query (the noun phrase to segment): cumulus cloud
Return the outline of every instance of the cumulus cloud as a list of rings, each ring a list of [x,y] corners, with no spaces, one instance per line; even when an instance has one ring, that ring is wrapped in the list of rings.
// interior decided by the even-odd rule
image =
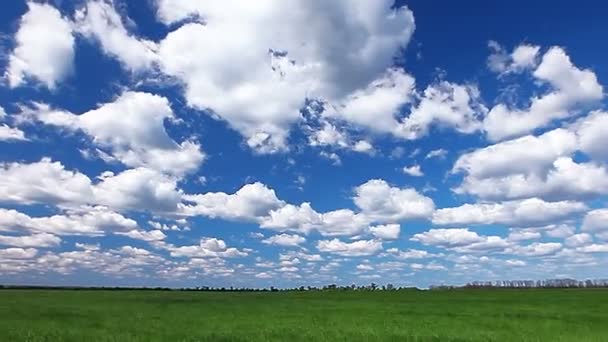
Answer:
[[[587,154],[595,160],[603,162],[608,162],[608,149],[604,148],[608,145],[608,135],[605,133],[608,128],[608,113],[599,111],[595,111],[578,121],[575,126],[579,141],[580,150]]]
[[[584,218],[581,227],[582,231],[596,233],[604,231],[608,231],[608,209],[597,209],[588,212]]]
[[[109,232],[125,232],[137,228],[137,222],[118,213],[109,210],[103,207],[95,207],[93,208],[84,208],[81,210],[70,210],[65,213],[51,216],[43,216],[33,217],[15,210],[0,208],[0,230],[16,232],[25,231],[36,233],[46,233],[56,235],[72,235],[95,236],[101,236]]]
[[[331,240],[320,240],[317,244],[317,249],[321,252],[331,253],[349,257],[356,256],[363,256],[372,255],[382,250],[382,243],[377,240],[360,240],[349,243],[343,242],[337,239]]]
[[[288,234],[278,234],[280,235],[275,235],[261,241],[266,244],[282,246],[287,247],[294,247],[306,242],[305,238],[301,236],[293,234],[294,235]]]
[[[252,5],[240,2],[213,3],[162,0],[156,2],[158,19],[169,25],[192,17],[204,18],[204,24],[195,21],[183,25],[168,34],[159,44],[158,54],[161,70],[183,82],[185,98],[190,106],[211,112],[228,123],[245,137],[248,145],[258,152],[269,153],[287,149],[286,140],[290,125],[300,119],[299,111],[307,98],[315,98],[334,103],[341,103],[343,99],[383,77],[400,48],[406,46],[414,30],[413,14],[406,8],[394,9],[389,0],[354,4],[347,1],[339,1],[328,4],[323,1],[298,1],[291,4],[270,0]]]
[[[28,140],[25,136],[24,132],[18,128],[11,127],[6,124],[0,124],[0,141],[26,141]]]
[[[442,128],[447,127],[454,129],[460,133],[470,134],[481,129],[481,119],[487,110],[481,103],[479,90],[474,85],[462,85],[444,81],[428,86],[424,91],[420,101],[411,111],[408,116],[401,121],[394,129],[394,134],[398,137],[410,140],[415,140],[427,135],[432,127]]]
[[[431,215],[435,207],[433,200],[420,194],[416,190],[409,188],[403,188],[391,187],[386,181],[378,179],[373,179],[357,187],[355,191],[354,203],[361,209],[361,212],[372,220],[380,222],[427,218]]]
[[[550,223],[563,220],[586,211],[587,207],[583,202],[571,201],[547,202],[537,198],[524,199],[526,200],[507,201],[499,203],[483,203],[465,204],[458,207],[438,209],[433,215],[432,222],[441,225],[458,225],[479,224],[484,225],[497,224],[519,226],[530,226]]]
[[[369,228],[372,235],[373,235],[377,238],[385,240],[394,240],[398,238],[400,233],[400,224],[387,224],[385,225],[379,225],[373,226]]]
[[[8,80],[9,86],[16,87],[22,85],[29,76],[39,81],[50,89],[54,89],[56,85],[72,72],[74,57],[74,39],[70,22],[62,16],[58,10],[49,4],[41,4],[27,1],[28,10],[21,18],[18,31],[15,35],[16,46],[9,58],[8,65],[5,76]]]
[[[207,238],[205,237],[200,240],[198,245],[184,246],[180,246],[178,247],[170,245],[165,248],[170,252],[171,256],[177,257],[200,258],[209,258],[218,257],[222,258],[227,257],[229,258],[234,257],[244,257],[248,254],[233,247],[227,247],[226,243],[222,240],[214,238]]]
[[[33,247],[37,248],[54,247],[60,245],[61,239],[53,234],[45,233],[37,233],[30,235],[16,236],[0,235],[0,245],[4,245],[18,247]],[[0,215],[4,215],[1,211]],[[2,230],[1,226],[0,230]]]
[[[522,44],[514,48],[514,49],[511,53],[507,53],[504,48],[494,41],[491,41],[487,44],[492,51],[492,54],[488,57],[487,64],[490,70],[503,75],[511,73],[520,73],[526,70],[535,68],[538,64],[538,56],[540,51],[540,47],[536,45],[526,44]]]
[[[166,119],[171,119],[175,118],[168,100],[161,96],[143,92],[126,91],[113,101],[102,105],[98,108],[79,115],[51,109],[48,105],[37,104],[35,109],[25,110],[25,114],[46,124],[58,126],[73,130],[82,130],[93,139],[94,143],[107,150],[114,158],[131,167],[145,167],[160,171],[179,175],[196,170],[202,162],[205,156],[196,142],[186,141],[178,144],[168,135],[164,125]]]
[[[285,203],[277,198],[275,191],[261,183],[257,182],[251,184],[247,184],[233,194],[229,194],[221,192],[210,192],[202,194],[187,194],[182,197],[187,203],[181,206],[181,213],[188,215],[201,215],[213,218],[219,218],[238,221],[239,220],[252,221],[256,221],[260,218],[267,215],[270,211],[282,207]]]
[[[153,63],[157,60],[156,50],[158,49],[156,43],[144,39],[138,38],[129,33],[123,23],[123,19],[110,2],[99,0],[91,0],[84,6],[75,13],[75,30],[86,38],[97,41],[105,53],[117,59],[127,68],[132,71],[140,71],[152,67]]]
[[[603,87],[599,84],[596,76],[591,70],[578,68],[572,63],[570,58],[561,47],[552,47],[544,54],[540,63],[533,73],[534,77],[539,81],[551,86],[552,90],[543,96],[531,98],[529,107],[525,109],[513,109],[506,105],[501,103],[492,108],[483,121],[483,126],[490,140],[496,141],[523,135],[537,128],[544,127],[556,120],[567,118],[575,114],[577,107],[591,104],[603,99]]]
[[[411,166],[406,166],[402,168],[403,173],[408,175],[416,177],[420,177],[424,176],[424,174],[421,169],[420,165],[413,165]]]

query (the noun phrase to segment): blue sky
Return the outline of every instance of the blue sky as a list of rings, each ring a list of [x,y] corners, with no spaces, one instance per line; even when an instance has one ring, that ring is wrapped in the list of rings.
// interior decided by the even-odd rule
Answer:
[[[565,1],[502,4],[471,0],[460,4],[418,0],[409,2],[241,1],[220,2],[153,0],[144,2],[90,1],[10,2],[0,12],[0,69],[0,283],[99,285],[288,287],[300,285],[390,283],[401,285],[457,284],[478,280],[606,277],[608,245],[608,148],[608,112],[604,112],[608,51],[601,43],[608,32],[597,2],[578,1],[575,8]]]

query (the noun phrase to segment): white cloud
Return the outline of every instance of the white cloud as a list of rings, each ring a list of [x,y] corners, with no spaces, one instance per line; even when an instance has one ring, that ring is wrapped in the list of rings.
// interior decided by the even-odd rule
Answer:
[[[608,209],[597,209],[589,212],[587,214],[584,218],[581,228],[583,231],[595,233],[604,231],[608,231]]]
[[[475,86],[469,85],[461,85],[443,81],[438,84],[428,86],[425,90],[418,105],[412,109],[408,116],[401,121],[399,125],[395,126],[393,131],[396,136],[410,140],[415,140],[427,135],[433,125],[439,128],[448,127],[455,129],[458,133],[473,133],[481,128],[481,124],[480,120],[487,110],[480,102],[479,98],[480,96],[479,91]]]
[[[413,94],[415,82],[414,78],[400,69],[389,69],[385,75],[369,84],[366,88],[356,91],[349,95],[342,104],[336,110],[335,115],[349,122],[369,129],[374,132],[381,133],[388,133],[393,132],[395,128],[399,123],[396,117],[401,106],[410,102]]]
[[[516,174],[503,177],[496,177],[481,179],[473,177],[466,177],[462,184],[454,190],[458,193],[465,193],[472,194],[484,199],[515,199],[535,197],[552,200],[586,198],[602,195],[608,193],[608,171],[604,166],[591,163],[576,163],[569,157],[559,157],[553,164],[553,168],[549,169],[547,173]]]
[[[53,162],[49,159],[44,158],[39,162],[27,164],[15,163],[7,163],[1,164],[0,171],[0,201],[7,202],[13,202],[25,204],[40,203],[50,204],[60,202],[70,202],[85,203],[87,199],[93,197],[93,192],[91,188],[91,181],[87,176],[77,172],[65,170],[64,166],[59,162]]]
[[[116,175],[110,173],[104,173],[99,177],[100,182],[94,186],[93,191],[95,197],[92,200],[100,204],[123,210],[128,209],[156,212],[175,212],[178,208],[182,196],[181,191],[177,189],[177,183],[176,179],[162,174],[156,171],[144,168],[128,169]]]
[[[518,226],[529,226],[559,221],[580,213],[586,211],[587,207],[584,203],[571,201],[547,202],[537,198],[524,199],[526,200],[509,201],[498,203],[485,203],[465,204],[459,207],[438,209],[434,214],[432,219],[433,223],[441,225],[492,224],[498,224]]]
[[[495,141],[523,135],[537,128],[544,127],[556,120],[567,118],[575,114],[577,106],[590,104],[603,99],[603,88],[598,82],[596,75],[590,70],[586,69],[582,70],[573,65],[570,58],[562,48],[552,47],[544,55],[541,62],[536,69],[533,74],[536,79],[551,86],[552,91],[540,97],[532,97],[530,107],[526,109],[512,109],[502,103],[493,107],[484,120],[483,125],[489,139]]]
[[[369,142],[365,140],[361,140],[359,141],[353,145],[352,149],[357,152],[363,153],[372,154],[375,152],[373,145]]]
[[[440,247],[454,250],[463,253],[487,252],[492,251],[501,251],[510,246],[510,242],[498,236],[482,236],[465,228],[445,228],[441,229],[432,229],[426,232],[415,234],[410,240],[422,243],[422,244]]]
[[[604,147],[608,145],[608,134],[605,133],[608,129],[608,113],[604,112],[596,111],[583,118],[576,124],[577,132],[579,139],[580,150],[581,150],[596,160],[604,162],[608,162],[608,149]]]
[[[69,210],[65,214],[49,216],[32,217],[23,213],[13,210],[4,209],[0,208],[0,230],[9,231],[19,231],[24,230],[36,233],[47,233],[57,235],[68,235],[101,236],[110,232],[124,232],[132,230],[137,227],[137,222],[118,213],[109,210],[103,207],[90,207],[77,210]]]
[[[536,242],[526,246],[516,246],[509,250],[508,253],[524,256],[545,256],[549,255],[554,254],[562,249],[562,244],[560,243],[551,242],[547,243]]]
[[[178,257],[201,258],[212,258],[217,257],[221,258],[228,257],[228,258],[235,257],[243,257],[248,254],[233,247],[227,247],[225,241],[214,238],[202,238],[198,245],[186,246],[178,246],[180,247],[170,246],[165,247],[170,251],[171,256]]]
[[[446,149],[440,148],[439,149],[433,150],[428,153],[425,157],[425,159],[430,159],[434,158],[443,159],[447,156],[448,152]]]
[[[358,240],[348,244],[337,239],[331,240],[320,240],[317,244],[317,249],[322,252],[332,253],[344,256],[363,256],[372,255],[382,250],[382,243],[377,240]]]
[[[307,241],[304,237],[298,235],[282,234],[278,234],[280,235],[275,235],[261,241],[266,244],[268,244],[288,247],[292,247],[297,246]]]
[[[17,128],[10,127],[6,124],[0,124],[0,141],[26,141],[28,140],[25,136],[24,132],[21,130]]]
[[[525,44],[518,45],[509,55],[496,41],[490,41],[488,44],[493,53],[488,57],[488,66],[491,70],[500,74],[519,73],[525,70],[532,69],[536,67],[538,63],[538,55],[540,51],[540,47],[535,45]]]
[[[391,249],[387,249],[387,253],[393,255],[397,258],[402,259],[421,259],[430,258],[435,256],[437,255],[427,252],[429,251],[424,250],[410,249],[404,251],[396,248],[389,248]]]
[[[586,253],[608,253],[608,244],[592,244],[578,248],[575,250],[581,252]]]
[[[558,157],[569,156],[577,149],[577,138],[572,132],[559,128],[538,136],[528,136],[496,144],[467,153],[458,158],[454,166],[453,171],[464,171],[468,175],[477,179],[509,175],[515,173],[538,173],[549,168]]]
[[[185,141],[180,144],[176,143],[165,131],[164,121],[175,117],[167,99],[161,96],[148,93],[127,91],[123,93],[112,102],[104,104],[98,108],[79,115],[53,110],[46,105],[39,104],[29,114],[26,109],[25,114],[48,124],[75,130],[80,129],[93,138],[94,143],[103,148],[107,148],[114,158],[131,167],[145,167],[179,175],[196,170],[203,160],[205,156],[197,143],[190,141]]]
[[[434,229],[421,233],[415,234],[410,240],[418,242],[427,245],[439,246],[448,248],[469,245],[476,243],[481,242],[485,239],[476,233],[465,228],[443,228],[441,229]]]
[[[400,233],[400,229],[401,229],[399,224],[387,224],[385,225],[378,225],[370,227],[369,229],[372,235],[380,239],[387,240],[393,240],[398,239]]]
[[[16,87],[26,82],[26,77],[30,76],[45,84],[50,89],[54,89],[58,82],[62,80],[72,72],[74,56],[74,40],[70,22],[61,16],[60,12],[49,4],[41,4],[27,1],[28,11],[22,17],[15,38],[16,47],[9,57],[8,66],[5,75],[11,87]]]
[[[19,247],[37,247],[35,248],[53,247],[58,246],[62,239],[52,234],[46,233],[36,233],[36,234],[20,236],[14,236],[0,235],[0,245],[5,245]],[[0,230],[2,230],[1,226]]]
[[[94,39],[98,42],[105,53],[118,59],[124,66],[133,71],[144,70],[151,67],[157,59],[156,51],[158,48],[156,43],[146,40],[137,38],[130,34],[124,26],[122,17],[109,2],[97,0],[92,0],[75,13],[75,30],[89,39]]]
[[[30,259],[34,258],[37,254],[37,250],[33,248],[7,248],[5,249],[0,249],[0,260],[11,259]]]
[[[403,173],[414,177],[420,177],[424,176],[424,174],[421,170],[421,169],[420,165],[413,165],[411,166],[406,166],[402,168]]]
[[[348,1],[336,1],[330,5],[323,1],[298,1],[287,4],[281,1],[267,0],[253,4],[237,1],[217,3],[158,0],[157,15],[167,25],[196,16],[204,19],[204,23],[186,23],[170,33],[159,45],[160,68],[166,73],[183,81],[186,101],[195,108],[212,111],[217,117],[225,120],[245,137],[249,146],[259,152],[267,153],[285,150],[289,126],[300,119],[299,111],[306,98],[316,98],[338,104],[349,94],[365,88],[376,79],[381,79],[401,47],[406,46],[414,29],[413,14],[405,8],[394,10],[392,2],[387,0],[354,4]]]
[[[593,241],[593,239],[591,235],[586,233],[578,233],[580,234],[576,234],[569,237],[564,240],[565,245],[569,247],[578,247],[589,244]]]
[[[355,188],[355,193],[354,202],[364,215],[372,220],[379,222],[393,221],[394,222],[404,220],[426,218],[430,216],[435,208],[433,200],[420,194],[416,190],[409,188],[402,188],[391,187],[386,181],[378,179],[373,179]]]
[[[186,215],[202,215],[214,218],[219,218],[231,220],[237,220],[256,221],[260,218],[267,215],[271,210],[278,209],[286,204],[277,198],[275,191],[258,182],[251,184],[247,184],[233,194],[228,194],[221,192],[212,192],[201,194],[189,195],[184,195],[182,198],[193,205],[187,204],[181,206],[181,212]]]
[[[516,242],[523,241],[540,239],[541,237],[541,233],[537,231],[527,230],[523,230],[517,229],[519,230],[511,230],[510,234],[509,234],[507,239],[510,241]]]
[[[126,232],[117,232],[116,235],[123,235],[129,237],[133,239],[140,240],[148,242],[161,241],[165,239],[166,235],[160,230],[156,230],[146,231],[134,229]]]

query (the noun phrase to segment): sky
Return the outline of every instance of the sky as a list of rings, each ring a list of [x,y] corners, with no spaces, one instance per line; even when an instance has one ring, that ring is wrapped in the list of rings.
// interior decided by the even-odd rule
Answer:
[[[423,287],[483,280],[570,278],[589,279],[608,278],[608,115],[604,84],[608,80],[605,11],[597,1],[509,1],[370,1],[278,0],[212,2],[187,0],[105,1],[12,1],[2,4],[0,25],[0,284],[200,287],[285,287],[381,283]]]

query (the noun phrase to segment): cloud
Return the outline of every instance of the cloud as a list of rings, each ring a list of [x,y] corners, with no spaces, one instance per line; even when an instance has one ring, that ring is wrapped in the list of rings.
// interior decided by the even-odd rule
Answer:
[[[608,231],[608,209],[597,209],[588,212],[585,216],[581,226],[581,230],[588,232],[597,233],[605,231]]]
[[[587,210],[587,206],[583,203],[574,201],[547,202],[537,198],[531,198],[529,199],[503,202],[499,203],[485,203],[465,204],[459,207],[438,209],[433,215],[432,222],[439,225],[462,225],[475,224],[486,225],[497,224],[517,226],[530,226],[561,221],[574,215],[579,214]]]
[[[428,135],[430,128],[434,126],[439,128],[448,127],[455,129],[459,133],[469,134],[481,129],[481,124],[480,120],[487,110],[480,102],[480,94],[478,88],[472,85],[462,85],[451,83],[443,80],[442,82],[428,86],[423,93],[419,102],[394,130],[395,136],[410,140],[415,140]]]
[[[53,89],[72,72],[74,59],[74,39],[70,22],[61,16],[60,12],[50,5],[27,1],[28,10],[21,18],[18,31],[15,35],[15,42],[16,46],[9,58],[8,65],[5,76],[8,80],[9,86],[13,88],[21,85],[30,77],[37,79],[49,89]]]
[[[549,168],[558,157],[568,156],[578,149],[576,135],[567,130],[559,128],[543,134],[537,137],[530,135],[516,139],[491,145],[460,156],[453,167],[453,171],[464,171],[469,176],[477,179],[509,175],[515,173],[539,173]]]
[[[0,201],[7,203],[31,204],[40,203],[57,205],[63,207],[78,207],[85,204],[106,206],[118,210],[126,210],[131,209],[145,211],[168,212],[175,212],[181,199],[182,194],[176,187],[178,182],[173,178],[145,168],[129,169],[115,175],[111,172],[106,172],[98,177],[98,182],[93,184],[89,177],[79,172],[66,170],[60,162],[54,162],[44,157],[41,161],[27,164],[15,163],[5,163],[0,166]]]
[[[540,50],[539,46],[528,44],[522,44],[518,46],[509,54],[495,41],[491,41],[487,44],[492,51],[492,53],[488,58],[487,64],[490,70],[503,75],[511,73],[520,73],[526,70],[535,68],[538,64],[538,57]]]
[[[443,159],[446,157],[449,152],[445,149],[441,148],[430,151],[425,157],[425,159],[430,159],[434,158]]]
[[[502,251],[509,247],[512,243],[498,236],[482,236],[465,228],[444,228],[440,229],[432,229],[426,232],[415,234],[410,240],[424,244],[453,250],[462,253],[490,252],[491,251]]]
[[[0,169],[0,200],[4,202],[14,202],[24,204],[43,203],[47,204],[60,203],[86,203],[87,199],[92,198],[93,194],[91,186],[91,181],[87,176],[75,171],[71,171],[65,170],[64,166],[59,162],[52,162],[49,158],[44,158],[39,162],[26,164],[16,163],[2,163]]]
[[[164,97],[143,92],[126,91],[112,102],[104,104],[96,109],[77,115],[62,111],[52,110],[46,105],[38,104],[36,108],[25,114],[46,124],[63,127],[73,130],[82,130],[93,139],[94,143],[104,149],[108,149],[110,154],[124,164],[131,167],[144,167],[173,174],[180,175],[196,170],[203,161],[205,156],[198,144],[192,141],[185,141],[180,144],[176,143],[167,133],[164,124],[165,120],[175,118],[168,100]]]
[[[162,72],[180,80],[184,85],[184,95],[189,106],[208,111],[227,122],[244,136],[249,147],[261,153],[269,153],[287,150],[286,141],[290,125],[300,120],[299,112],[307,98],[318,99],[332,103],[341,103],[348,95],[365,88],[371,83],[383,77],[401,48],[406,46],[414,30],[413,14],[407,8],[393,9],[392,2],[387,0],[356,4],[346,1],[339,1],[329,4],[324,1],[297,1],[289,4],[279,1],[267,1],[254,7],[235,3],[191,3],[183,1],[157,1],[157,17],[168,25],[194,17],[203,18],[204,24],[196,22],[187,23],[172,31],[159,44],[159,61]]]
[[[437,256],[437,255],[431,253],[425,250],[409,249],[405,250],[400,250],[396,248],[389,248],[386,252],[394,256],[399,259],[420,259],[431,258]]]
[[[579,141],[580,150],[584,152],[597,161],[608,162],[608,149],[604,148],[604,146],[608,146],[608,135],[605,134],[608,127],[608,113],[599,111],[595,111],[578,121],[575,126]]]
[[[280,235],[275,235],[261,241],[266,244],[282,246],[287,247],[294,247],[306,242],[305,238],[301,236],[293,234],[294,235],[286,234],[278,234]]]
[[[336,254],[344,256],[363,256],[372,255],[382,250],[382,243],[377,240],[358,240],[348,244],[337,239],[332,240],[320,240],[317,244],[317,248],[320,252],[324,252]]]
[[[0,141],[28,141],[23,131],[17,128],[9,127],[8,125],[4,124],[0,124]]]
[[[415,79],[400,69],[389,69],[383,76],[369,84],[365,89],[357,90],[348,96],[336,110],[334,114],[342,119],[368,129],[377,133],[388,133],[393,132],[395,128],[399,123],[396,118],[400,107],[412,101],[415,88]]]
[[[420,165],[413,165],[411,166],[406,166],[402,168],[403,173],[414,177],[420,177],[424,176],[424,174],[421,170],[421,169]]]
[[[261,183],[257,182],[251,184],[247,184],[233,194],[228,194],[221,192],[210,192],[202,194],[189,194],[182,196],[187,203],[181,206],[181,212],[185,215],[201,215],[213,218],[221,218],[236,221],[240,220],[251,221],[256,221],[260,218],[267,215],[271,210],[281,208],[285,203],[277,198],[275,191]]]
[[[198,245],[176,247],[171,245],[166,247],[170,252],[171,256],[176,257],[201,258],[222,258],[243,257],[248,255],[244,252],[232,247],[227,247],[226,243],[222,240],[214,238],[208,238],[204,237],[200,241]]]
[[[87,38],[97,41],[105,53],[116,58],[127,68],[132,71],[141,71],[146,69],[152,67],[157,59],[156,51],[158,48],[156,43],[146,40],[138,38],[130,34],[124,26],[122,17],[109,2],[97,0],[91,0],[84,6],[75,13],[75,30]]]
[[[512,109],[502,103],[495,106],[490,110],[483,122],[483,126],[488,138],[493,141],[520,136],[532,131],[537,128],[544,127],[556,120],[567,118],[575,114],[578,107],[595,103],[603,98],[603,87],[599,84],[596,76],[591,70],[585,69],[581,70],[571,63],[570,58],[561,47],[551,47],[543,56],[541,62],[533,72],[533,76],[541,82],[550,85],[552,90],[548,93],[540,97],[533,97],[529,107],[525,109]]]
[[[0,249],[0,260],[11,259],[31,259],[35,257],[38,253],[37,249],[31,248],[7,248],[5,249]]]
[[[53,234],[45,233],[36,233],[36,234],[20,236],[14,236],[0,235],[0,245],[5,245],[19,247],[34,247],[38,248],[53,247],[60,245],[61,239]]]
[[[393,221],[393,222],[412,219],[420,219],[429,217],[435,208],[433,200],[420,194],[415,189],[391,187],[386,181],[379,179],[373,179],[355,188],[355,193],[354,202],[364,215],[372,220],[379,222]]]
[[[526,246],[517,246],[510,250],[509,249],[509,253],[524,256],[534,256],[534,257],[551,255],[557,252],[562,249],[562,244],[553,242],[545,243],[537,242]]]
[[[118,213],[109,210],[103,207],[94,207],[92,208],[83,208],[80,210],[70,210],[63,214],[58,215],[33,217],[15,210],[0,208],[0,230],[16,232],[26,231],[34,233],[46,233],[56,235],[101,236],[111,232],[126,232],[137,228],[137,222]]]
[[[501,200],[508,199],[517,199],[535,197],[551,200],[588,198],[608,194],[608,172],[604,166],[593,163],[576,163],[569,157],[560,157],[553,162],[553,167],[545,173],[516,174],[503,177],[496,177],[481,179],[473,177],[466,177],[464,181],[455,191],[459,193],[466,193],[475,195],[483,199]]]
[[[116,235],[123,235],[133,239],[138,240],[149,242],[161,241],[165,239],[166,235],[160,230],[156,230],[146,231],[134,229],[126,232],[117,232]]]
[[[384,240],[393,240],[398,239],[400,232],[400,224],[387,224],[385,225],[378,225],[370,227],[369,229],[372,235],[377,238]]]

